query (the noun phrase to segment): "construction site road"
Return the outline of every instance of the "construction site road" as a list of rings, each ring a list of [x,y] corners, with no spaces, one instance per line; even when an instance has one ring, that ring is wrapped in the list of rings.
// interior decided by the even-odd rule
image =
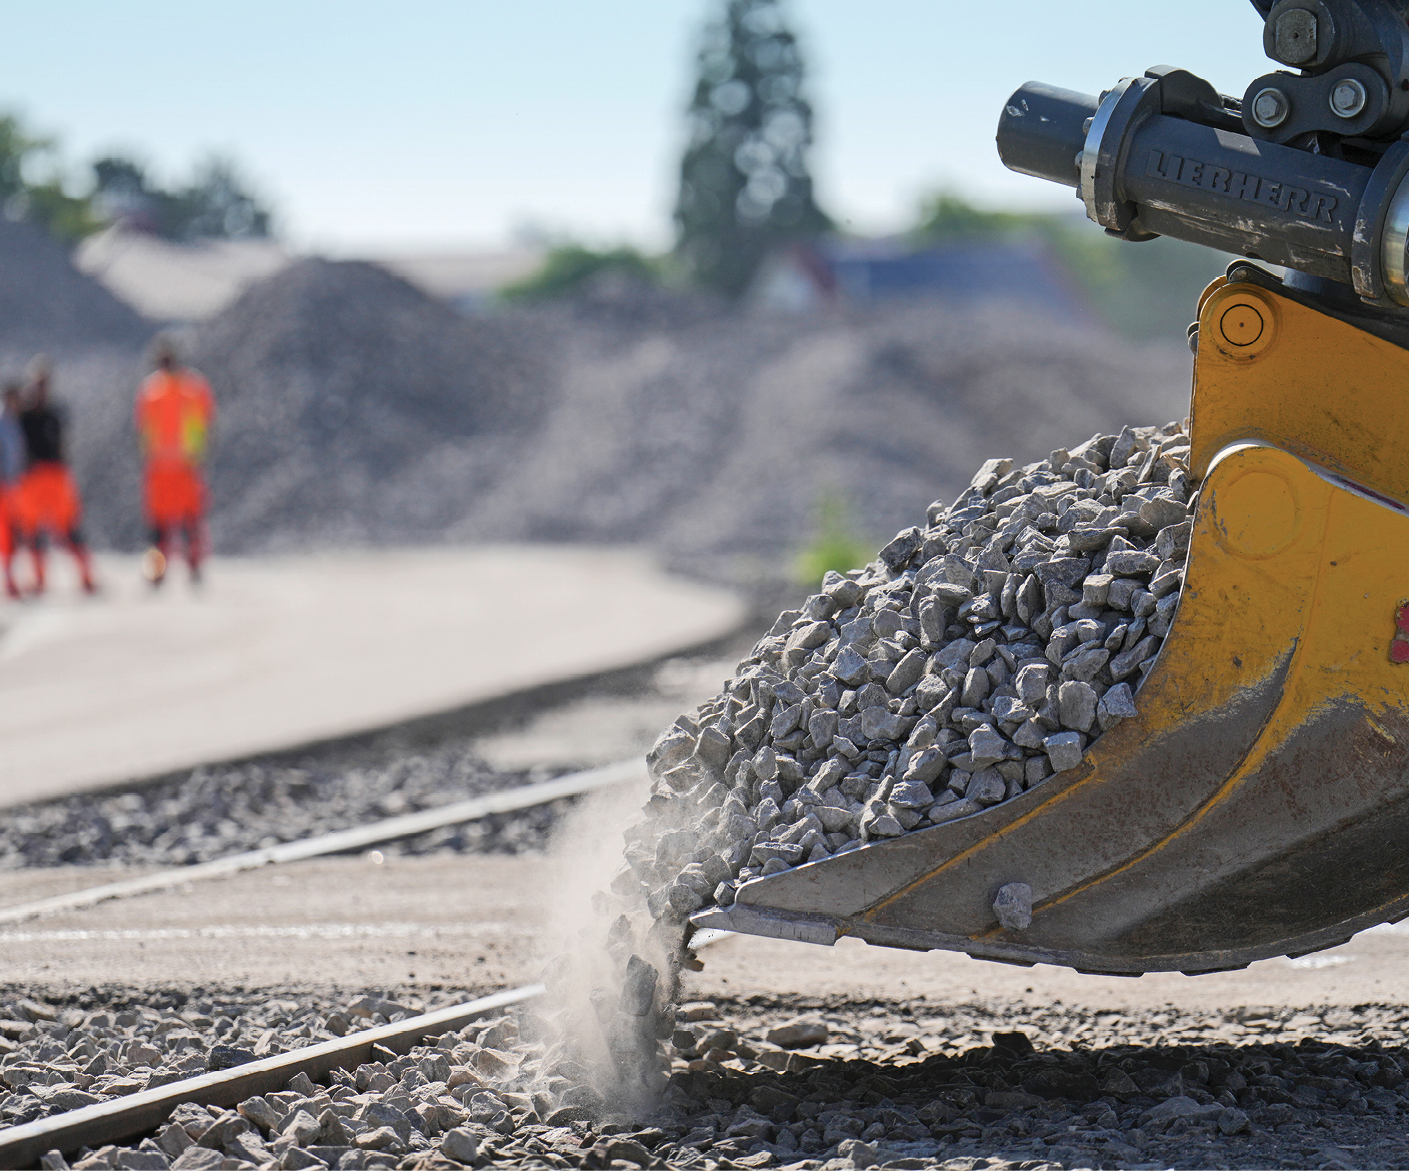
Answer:
[[[744,621],[745,603],[726,591],[668,575],[641,552],[618,549],[520,546],[213,559],[200,588],[189,587],[178,565],[161,591],[142,581],[136,557],[98,557],[99,596],[83,598],[61,572],[46,597],[0,607],[0,808],[380,727],[481,702],[555,682],[631,666],[719,638]]]
[[[231,876],[0,928],[0,984],[63,996],[96,985],[140,990],[278,988],[285,992],[450,987],[484,991],[536,981],[562,924],[560,907],[581,895],[578,875],[545,856],[367,855],[317,859]],[[1299,958],[1262,961],[1243,971],[1205,975],[1153,974],[1136,979],[1082,975],[1046,965],[1023,969],[942,952],[910,953],[844,940],[833,948],[733,935],[700,950],[705,971],[686,975],[685,999],[806,996],[851,1001],[924,1001],[932,1005],[987,1004],[1089,1006],[1104,1012],[1136,1012],[1171,1005],[1187,1011],[1230,1011],[1238,1006],[1347,1006],[1401,1002],[1409,956],[1409,930],[1380,926],[1335,949]],[[0,874],[0,904],[12,904],[80,888],[95,881],[94,868],[67,867]]]

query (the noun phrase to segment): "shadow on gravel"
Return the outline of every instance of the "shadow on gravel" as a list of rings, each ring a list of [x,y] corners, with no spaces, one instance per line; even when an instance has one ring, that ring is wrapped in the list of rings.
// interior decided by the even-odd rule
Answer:
[[[756,1047],[736,1034],[700,1039],[711,1051],[673,1074],[666,1099],[686,1114],[694,1130],[681,1139],[672,1166],[693,1146],[709,1158],[743,1166],[785,1165],[807,1160],[815,1167],[974,1167],[987,1165],[1090,1167],[1409,1167],[1404,1115],[1409,1050],[1372,1039],[1351,1045],[1305,1038],[1293,1043],[1114,1044],[1090,1048],[1033,1043],[1025,1031],[995,1031],[992,1045],[935,1052],[923,1028],[941,1023],[930,1019],[885,1058],[844,1060]]]

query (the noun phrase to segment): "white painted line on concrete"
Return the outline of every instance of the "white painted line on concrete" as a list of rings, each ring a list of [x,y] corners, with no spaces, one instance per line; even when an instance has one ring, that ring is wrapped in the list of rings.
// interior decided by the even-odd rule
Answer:
[[[507,935],[533,939],[541,933],[525,924],[426,924],[392,923],[366,924],[324,923],[273,926],[265,925],[218,925],[193,928],[163,928],[24,930],[0,932],[0,943],[48,943],[93,941],[116,942],[210,939],[286,938],[330,940],[356,938],[432,938],[486,935],[498,940]]]
[[[643,777],[646,771],[643,762],[633,759],[571,774],[543,782],[503,790],[472,799],[379,821],[365,826],[237,854],[194,865],[170,868],[137,878],[119,881],[0,909],[0,923],[15,923],[43,914],[91,906],[102,901],[161,890],[207,878],[218,877],[265,866],[351,850],[497,814],[527,808]]]

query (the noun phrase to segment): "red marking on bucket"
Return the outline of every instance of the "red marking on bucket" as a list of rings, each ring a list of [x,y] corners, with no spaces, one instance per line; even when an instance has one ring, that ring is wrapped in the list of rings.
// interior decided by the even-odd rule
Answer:
[[[1398,664],[1409,662],[1409,601],[1401,601],[1396,611],[1395,619],[1397,631],[1389,647],[1389,657],[1391,662]]]

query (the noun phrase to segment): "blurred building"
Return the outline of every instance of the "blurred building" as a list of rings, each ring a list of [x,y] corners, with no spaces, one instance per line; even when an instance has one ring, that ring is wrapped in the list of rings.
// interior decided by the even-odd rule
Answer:
[[[278,242],[267,238],[176,243],[141,230],[115,225],[83,240],[74,252],[75,264],[146,318],[154,322],[181,323],[205,320],[219,312],[251,285],[281,270],[292,258]]]
[[[149,232],[117,224],[82,241],[73,255],[77,266],[150,321],[173,324],[206,321],[235,301],[250,285],[274,275],[298,257],[272,238],[255,238],[181,243],[165,240]],[[533,273],[544,259],[542,249],[525,248],[512,251],[477,253],[426,253],[377,258],[375,262],[431,295],[448,301],[467,312],[479,311],[499,287]]]
[[[759,309],[806,314],[840,304],[856,304],[901,298],[1020,301],[1039,305],[1050,314],[1088,320],[1094,316],[1089,300],[1063,263],[1042,240],[1034,237],[1014,239],[972,239],[918,249],[900,238],[865,241],[824,241],[796,245],[772,254],[761,267],[749,291],[748,300]]]

